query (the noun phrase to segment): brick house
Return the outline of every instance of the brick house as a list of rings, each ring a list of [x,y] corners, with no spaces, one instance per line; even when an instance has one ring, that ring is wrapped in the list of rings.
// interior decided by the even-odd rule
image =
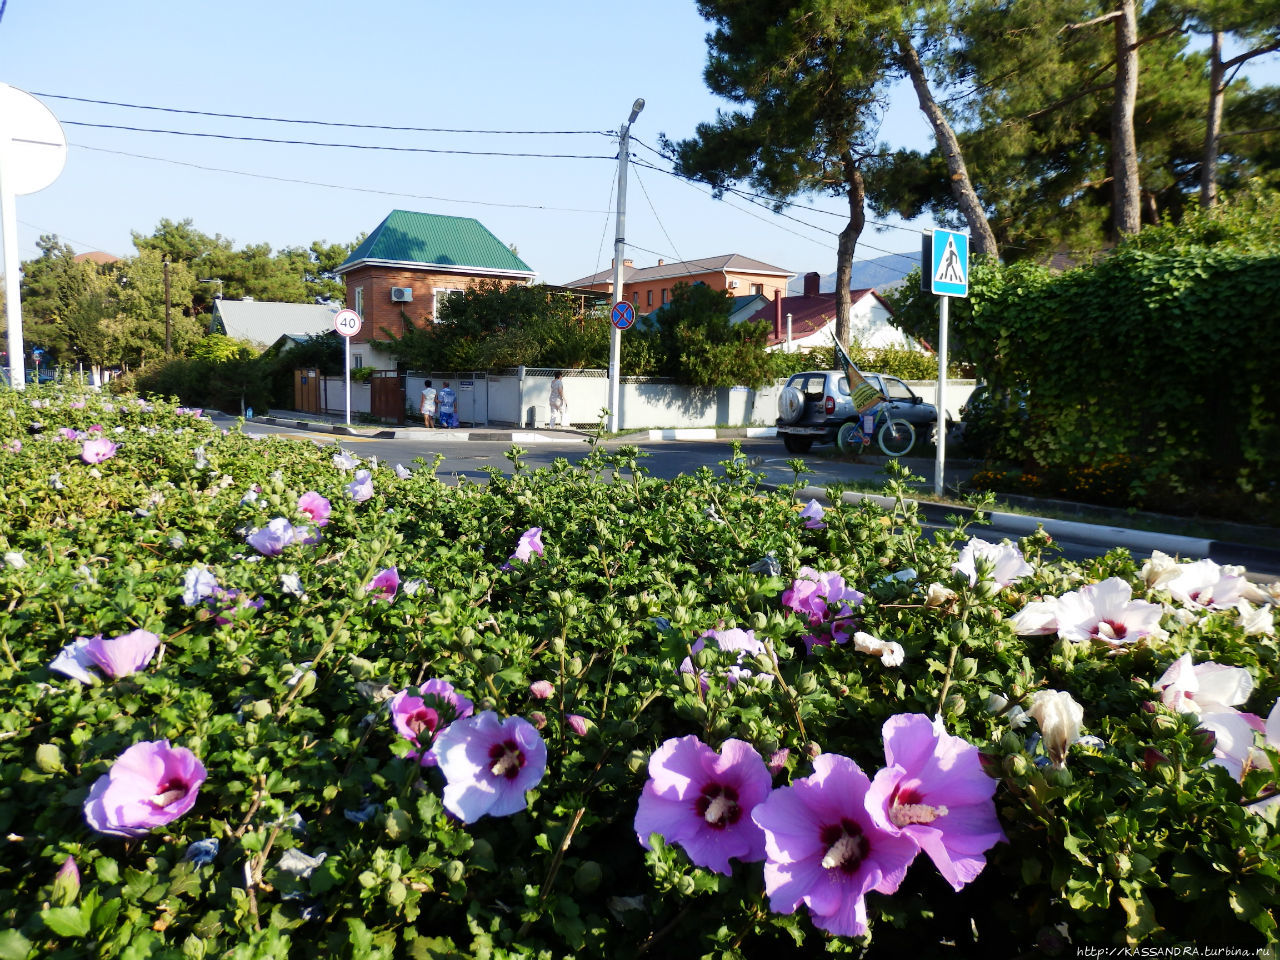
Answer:
[[[623,260],[623,295],[635,305],[637,314],[644,315],[660,308],[670,300],[672,288],[679,282],[691,284],[702,282],[715,289],[729,292],[736,297],[758,295],[771,298],[785,292],[788,283],[795,274],[774,266],[736,254],[669,263],[659,259],[656,266],[637,268],[631,260]],[[566,284],[568,288],[610,292],[614,270],[609,269]]]
[[[737,312],[732,319],[763,320],[771,326],[766,349],[800,352],[819,347],[830,347],[834,339],[836,308],[835,293],[819,293],[821,277],[816,271],[804,276],[804,293],[798,296],[777,296],[762,304],[749,316],[742,317]],[[892,346],[919,351],[924,349],[918,341],[903,332],[893,324],[893,312],[875,289],[851,289],[850,325],[852,337],[864,347],[875,348]]]
[[[531,284],[535,271],[476,219],[397,210],[393,210],[334,272],[343,277],[346,287],[346,306],[361,314],[364,322],[361,331],[352,340],[353,364],[395,370],[397,362],[378,345],[387,341],[387,334],[403,336],[405,315],[417,326],[433,324],[443,298],[483,280],[495,280],[508,284]]]

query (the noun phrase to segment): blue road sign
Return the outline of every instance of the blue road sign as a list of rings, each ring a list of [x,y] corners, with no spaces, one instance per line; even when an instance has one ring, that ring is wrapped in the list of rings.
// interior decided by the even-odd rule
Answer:
[[[968,296],[968,285],[969,265],[968,246],[969,238],[967,234],[945,230],[935,229],[932,234],[931,279],[931,293],[964,298]]]
[[[625,330],[632,326],[635,322],[635,311],[633,305],[627,301],[621,301],[614,304],[611,313],[611,323],[620,330]]]

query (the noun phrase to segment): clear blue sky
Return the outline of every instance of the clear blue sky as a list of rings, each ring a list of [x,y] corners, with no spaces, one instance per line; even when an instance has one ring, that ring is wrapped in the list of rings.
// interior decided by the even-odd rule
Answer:
[[[0,0],[0,80],[29,92],[198,111],[349,123],[464,129],[617,131],[637,96],[647,103],[632,132],[637,140],[656,147],[659,133],[685,138],[720,105],[702,83],[707,26],[691,0],[547,0],[541,3],[404,1],[362,3],[226,0],[222,3],[59,0]],[[205,233],[274,247],[350,241],[397,208],[477,218],[505,243],[513,244],[544,282],[563,283],[608,267],[612,255],[615,160],[480,156],[258,143],[76,126],[72,121],[253,137],[431,149],[616,156],[616,140],[597,134],[563,135],[412,133],[239,120],[124,108],[42,97],[64,126],[70,146],[65,171],[54,185],[17,201],[20,256],[35,257],[37,236],[53,232],[77,249],[132,255],[131,230],[150,235],[161,218],[191,219]],[[739,252],[798,273],[835,270],[835,233],[842,225],[840,200],[823,198],[792,214],[823,229],[804,226],[737,199],[716,202],[707,190],[652,170],[633,168],[628,190],[627,253],[638,265]],[[910,95],[894,97],[881,136],[893,146],[931,144],[928,127]],[[866,231],[857,256],[871,260],[886,251],[918,253],[919,236],[906,230]],[[657,160],[644,146],[632,143],[636,160]]]

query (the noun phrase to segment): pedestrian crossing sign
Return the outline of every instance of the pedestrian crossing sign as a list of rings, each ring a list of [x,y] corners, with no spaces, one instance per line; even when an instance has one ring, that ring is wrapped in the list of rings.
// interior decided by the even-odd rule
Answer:
[[[926,241],[930,248],[930,256],[922,262],[929,264],[930,272],[930,293],[962,298],[968,296],[968,279],[969,267],[968,244],[969,238],[967,234],[944,230],[933,230],[931,236],[926,234]]]

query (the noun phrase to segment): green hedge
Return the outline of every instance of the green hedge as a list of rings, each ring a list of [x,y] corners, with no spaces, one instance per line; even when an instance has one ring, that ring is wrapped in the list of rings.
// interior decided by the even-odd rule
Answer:
[[[1154,684],[1183,653],[1241,669],[1251,688],[1222,709],[1268,713],[1280,692],[1270,608],[1204,607],[1178,598],[1158,563],[1142,572],[1123,550],[1080,565],[1055,560],[1042,534],[1005,548],[1004,560],[957,569],[966,529],[926,536],[896,473],[890,512],[866,503],[799,513],[789,491],[767,492],[736,450],[720,469],[663,481],[646,476],[635,447],[584,446],[584,462],[527,470],[516,447],[487,483],[442,484],[428,463],[407,471],[285,439],[251,439],[160,403],[35,389],[0,399],[0,832],[0,957],[740,957],[1027,955],[1081,945],[1274,944],[1280,889],[1274,738],[1239,773],[1220,764],[1197,714],[1169,710]],[[661,745],[692,736],[716,751],[740,740],[768,763],[770,798],[844,756],[872,776],[886,766],[883,725],[906,714],[964,740],[966,770],[1008,840],[984,845],[975,875],[956,893],[922,852],[896,887],[866,894],[867,936],[834,936],[766,892],[770,866],[733,860],[725,874],[695,865],[685,845],[636,835],[637,805]],[[545,771],[510,814],[462,821],[449,814],[451,773],[419,764],[389,713],[396,694],[421,695],[442,680],[484,712],[529,721],[547,750]],[[189,810],[133,837],[97,832],[85,818],[126,749],[163,740],[194,754],[207,771]],[[1008,618],[1042,609],[1028,605],[1112,577],[1152,608],[1161,628],[1135,643],[1017,634]],[[79,637],[115,638],[143,629],[161,642],[139,671],[84,684],[49,667]],[[797,613],[808,567],[862,595],[811,610],[854,636],[807,652],[806,634],[830,630]],[[1082,703],[1082,728],[1023,716],[1049,689]],[[864,850],[847,824],[821,824],[837,831],[820,871],[851,869]],[[750,630],[762,653],[697,647],[708,630]],[[160,777],[140,805],[153,812],[193,793],[190,781]],[[254,547],[273,526],[308,528],[276,556]],[[951,816],[933,799],[918,807],[916,824]],[[1227,604],[1238,581],[1218,569],[1217,598]],[[543,552],[515,556],[538,528]],[[505,745],[482,764],[509,764]],[[196,591],[205,577],[222,593]]]

